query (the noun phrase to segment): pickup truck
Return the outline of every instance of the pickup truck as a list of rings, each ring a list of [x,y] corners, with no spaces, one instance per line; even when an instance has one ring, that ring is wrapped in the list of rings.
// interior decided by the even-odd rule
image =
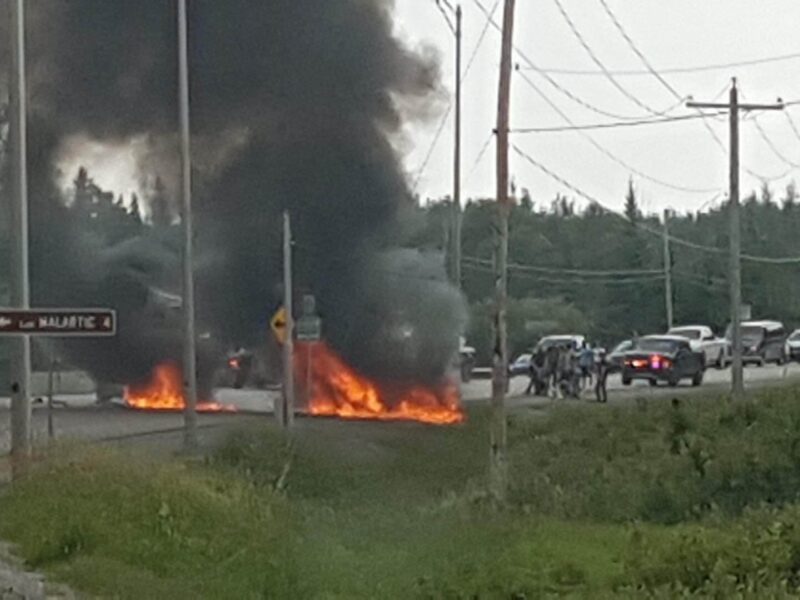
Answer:
[[[680,336],[688,339],[692,350],[696,352],[700,352],[703,356],[705,361],[705,367],[714,366],[718,368],[724,368],[730,361],[730,342],[723,338],[720,338],[715,335],[710,327],[697,325],[693,326],[683,326],[671,328],[667,333],[670,335]]]

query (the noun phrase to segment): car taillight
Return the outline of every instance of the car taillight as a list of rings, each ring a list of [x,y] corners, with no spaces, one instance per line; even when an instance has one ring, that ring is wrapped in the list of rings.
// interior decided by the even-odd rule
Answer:
[[[230,358],[228,362],[229,366],[233,369],[238,370],[240,365],[238,360],[234,358]]]
[[[659,355],[655,355],[651,357],[650,362],[651,368],[657,370],[670,368],[672,364],[668,358]]]

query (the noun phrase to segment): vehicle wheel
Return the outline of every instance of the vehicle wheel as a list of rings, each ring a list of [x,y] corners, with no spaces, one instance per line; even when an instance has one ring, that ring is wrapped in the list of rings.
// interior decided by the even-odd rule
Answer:
[[[649,381],[649,385],[652,387],[656,387],[658,385],[658,381],[655,379],[650,379]]]
[[[759,367],[763,367],[765,364],[765,360],[762,358],[756,362],[756,366]]]
[[[632,382],[633,381],[629,378],[624,376],[622,378],[622,384],[625,386],[630,386]]]
[[[703,380],[703,373],[704,372],[700,371],[694,375],[692,379],[692,386],[697,387],[701,385]]]
[[[725,365],[724,352],[720,351],[715,365],[717,369],[724,369]]]
[[[677,387],[680,381],[680,378],[676,375],[678,374],[670,374],[669,378],[668,379],[668,385],[671,387]]]

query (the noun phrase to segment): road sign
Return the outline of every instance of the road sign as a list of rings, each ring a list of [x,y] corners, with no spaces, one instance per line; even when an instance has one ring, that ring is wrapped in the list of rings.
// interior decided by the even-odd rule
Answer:
[[[109,309],[30,309],[26,310],[0,309],[0,336],[7,335],[25,335],[58,337],[105,336],[112,336],[116,334],[116,311]]]
[[[295,335],[299,341],[319,341],[321,337],[321,328],[322,320],[317,316],[302,316],[295,324],[297,334]]]
[[[285,307],[281,306],[274,314],[270,322],[271,328],[278,342],[281,344],[285,343],[286,339],[287,315]]]

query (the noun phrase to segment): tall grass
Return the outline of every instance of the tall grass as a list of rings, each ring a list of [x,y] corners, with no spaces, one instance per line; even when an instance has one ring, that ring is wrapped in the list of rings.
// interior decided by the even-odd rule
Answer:
[[[736,405],[714,398],[628,407],[564,405],[546,414],[515,412],[508,422],[512,491],[508,505],[496,507],[485,492],[488,462],[488,415],[484,409],[473,410],[466,425],[442,428],[400,423],[348,423],[320,420],[303,420],[291,442],[269,426],[238,432],[202,465],[147,459],[135,453],[72,447],[44,456],[28,477],[0,497],[0,536],[17,543],[27,562],[91,594],[122,598],[408,598],[670,597],[681,595],[728,597],[792,597],[800,588],[800,404],[795,390],[766,391],[751,402]]]

